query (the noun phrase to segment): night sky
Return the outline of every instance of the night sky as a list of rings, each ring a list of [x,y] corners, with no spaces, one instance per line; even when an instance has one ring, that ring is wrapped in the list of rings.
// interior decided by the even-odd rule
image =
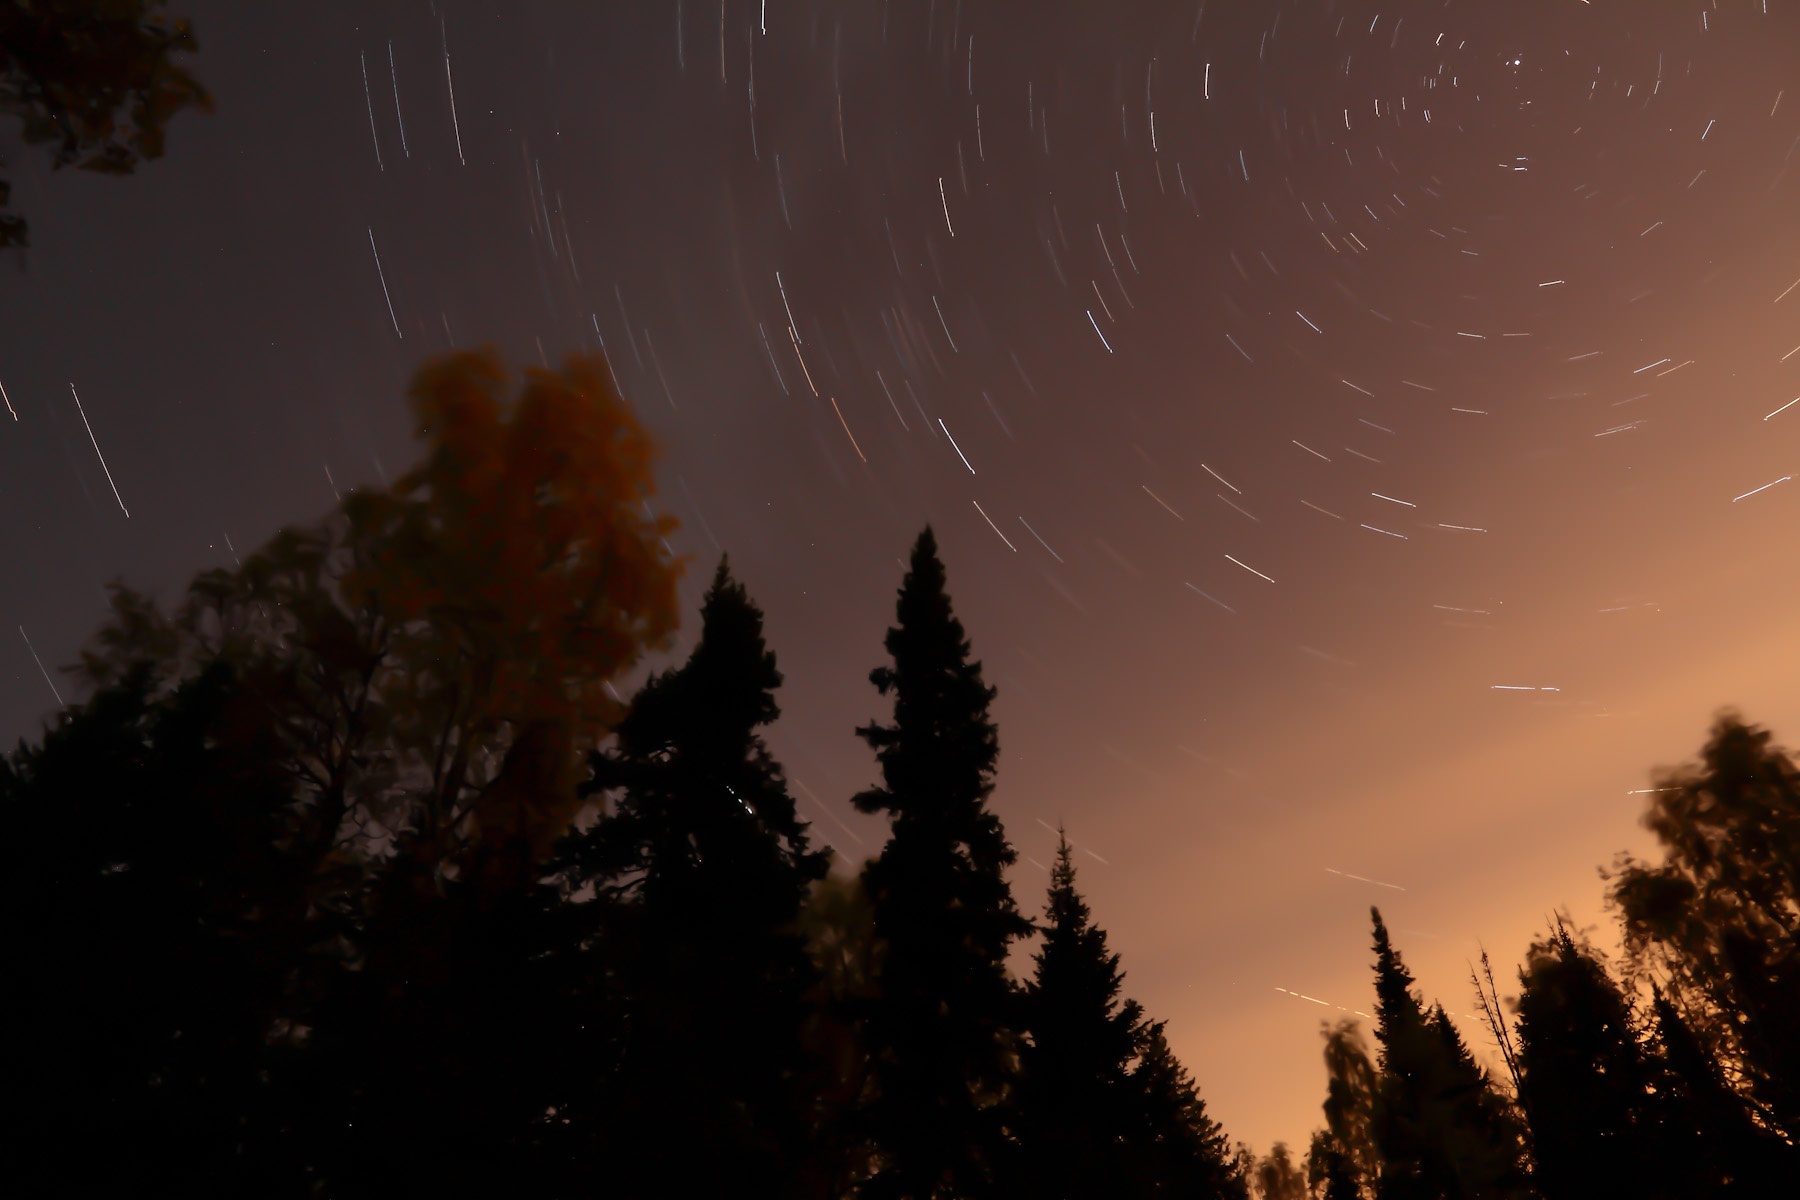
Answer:
[[[679,520],[688,613],[722,548],[763,606],[787,682],[773,739],[812,827],[852,863],[880,848],[882,826],[847,803],[876,773],[852,727],[884,711],[870,684],[910,540],[928,520],[942,543],[953,599],[999,696],[1001,813],[1021,857],[1014,887],[1036,914],[1059,820],[1079,848],[1080,883],[1124,958],[1128,990],[1160,1018],[1233,1138],[1304,1143],[1323,1097],[1319,1021],[1371,1006],[1367,906],[1380,904],[1425,992],[1466,1013],[1469,960],[1487,946],[1505,976],[1556,907],[1601,922],[1599,865],[1648,838],[1637,826],[1651,767],[1693,755],[1722,703],[1796,740],[1799,479],[1800,274],[1800,10],[1789,0],[1428,3],[775,0],[530,5],[409,2],[374,7],[189,3],[217,113],[176,118],[165,159],[124,180],[55,174],[0,130],[33,248],[0,277],[0,488],[0,735],[30,734],[56,707],[48,681],[103,617],[102,584],[118,576],[171,598],[192,574],[403,470],[413,452],[403,388],[424,356],[490,342],[521,367],[601,348],[662,445],[658,503]]]

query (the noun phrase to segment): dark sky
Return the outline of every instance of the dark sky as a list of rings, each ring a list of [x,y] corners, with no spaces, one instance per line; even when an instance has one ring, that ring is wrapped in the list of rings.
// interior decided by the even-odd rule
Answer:
[[[1383,3],[714,0],[583,5],[410,3],[376,6],[191,4],[216,115],[178,118],[165,160],[126,180],[51,174],[0,131],[34,246],[0,283],[0,467],[0,734],[31,732],[56,703],[31,649],[55,675],[102,616],[101,584],[118,576],[171,597],[189,577],[409,462],[404,383],[425,355],[488,341],[525,366],[603,345],[661,445],[660,504],[680,521],[690,607],[721,547],[764,605],[787,682],[775,740],[814,828],[851,860],[876,851],[882,831],[846,803],[875,773],[852,728],[882,710],[869,684],[910,538],[935,525],[958,609],[1000,695],[1000,810],[1023,857],[1014,883],[1035,913],[1057,821],[1080,846],[1081,884],[1125,958],[1129,990],[1161,1017],[1233,1137],[1302,1142],[1320,1117],[1319,1020],[1369,1007],[1367,905],[1379,902],[1427,992],[1468,1010],[1467,962],[1484,944],[1509,969],[1556,906],[1600,920],[1598,865],[1646,838],[1636,825],[1650,766],[1692,755],[1721,703],[1795,737],[1800,419],[1800,373],[1800,12],[1789,0]]]

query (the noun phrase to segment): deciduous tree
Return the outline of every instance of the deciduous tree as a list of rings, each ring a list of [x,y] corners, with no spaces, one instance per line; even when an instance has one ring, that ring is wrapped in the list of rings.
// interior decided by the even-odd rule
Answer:
[[[1608,877],[1610,898],[1623,920],[1627,978],[1637,986],[1659,978],[1698,1035],[1765,1120],[1783,1129],[1790,1141],[1800,1138],[1800,1025],[1776,1015],[1800,1004],[1800,770],[1769,734],[1728,710],[1717,717],[1698,762],[1659,772],[1644,822],[1663,846],[1663,861],[1655,864],[1624,854]]]
[[[0,4],[0,115],[19,118],[21,138],[28,145],[51,145],[51,166],[127,175],[141,162],[162,156],[167,122],[185,107],[211,111],[211,97],[175,57],[198,48],[189,22],[166,15],[166,0],[7,0]],[[0,176],[0,248],[28,245],[27,222],[7,210],[11,185]]]

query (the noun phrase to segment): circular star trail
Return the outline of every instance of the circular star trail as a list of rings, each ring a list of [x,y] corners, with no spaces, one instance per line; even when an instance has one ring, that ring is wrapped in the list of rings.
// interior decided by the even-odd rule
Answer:
[[[1427,992],[1461,1013],[1479,946],[1510,962],[1554,906],[1597,914],[1596,865],[1635,844],[1645,768],[1692,754],[1714,706],[1729,702],[1794,737],[1791,533],[1800,502],[1800,95],[1789,96],[1800,15],[1765,3],[1001,3],[990,0],[700,0],[584,7],[436,2],[381,9],[194,5],[198,74],[218,98],[216,115],[176,119],[165,158],[126,180],[52,175],[0,131],[34,246],[0,287],[0,500],[4,500],[0,717],[26,735],[72,693],[55,673],[103,615],[101,585],[117,575],[170,596],[186,580],[408,462],[404,383],[428,355],[493,342],[521,367],[600,349],[661,442],[660,507],[679,520],[689,608],[722,550],[763,605],[787,681],[774,740],[813,828],[851,863],[879,848],[882,827],[847,804],[875,770],[851,729],[881,708],[869,684],[910,538],[929,520],[943,545],[953,596],[998,698],[1003,758],[996,803],[1022,856],[1014,888],[1034,912],[1059,821],[1068,826],[1096,915],[1124,955],[1128,990],[1158,1015],[1233,1136],[1303,1144],[1321,1097],[1317,1021],[1368,1008],[1366,907],[1379,902]]]

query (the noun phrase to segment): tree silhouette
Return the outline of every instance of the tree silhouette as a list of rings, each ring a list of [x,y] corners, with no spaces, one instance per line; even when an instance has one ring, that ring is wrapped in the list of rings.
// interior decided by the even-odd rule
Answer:
[[[82,675],[102,687],[145,653],[177,661],[183,678],[215,658],[230,662],[279,740],[281,765],[307,803],[313,852],[342,850],[359,830],[388,851],[404,832],[413,853],[446,862],[484,842],[488,864],[544,855],[575,818],[578,765],[618,715],[605,687],[647,650],[663,645],[676,622],[674,565],[663,540],[670,523],[645,516],[653,447],[599,359],[572,358],[562,373],[531,370],[516,401],[503,401],[506,374],[491,351],[448,355],[421,367],[410,392],[425,460],[389,489],[355,491],[323,522],[285,529],[236,569],[202,573],[172,618],[130,593],[82,660]]]
[[[542,886],[550,843],[574,821],[580,753],[598,742],[618,712],[604,686],[674,627],[674,563],[641,502],[650,490],[650,442],[598,362],[575,360],[564,373],[532,372],[518,401],[502,403],[503,374],[492,354],[455,355],[425,367],[412,390],[427,458],[392,489],[356,492],[322,523],[284,531],[236,570],[204,573],[172,616],[124,588],[115,590],[113,616],[84,654],[80,672],[97,692],[37,753],[15,757],[9,789],[61,819],[128,797],[145,817],[106,825],[123,848],[62,878],[18,873],[45,928],[31,944],[113,946],[81,913],[94,904],[121,930],[150,913],[167,927],[130,954],[232,1009],[206,1025],[256,1047],[231,1070],[190,1065],[210,1037],[132,1007],[165,982],[128,994],[106,984],[66,1011],[86,1014],[67,1040],[174,1095],[176,1078],[227,1096],[233,1170],[265,1170],[267,1193],[320,1186],[337,1194],[490,1185],[494,1191],[547,1136],[551,1011],[573,991],[551,971],[552,898]],[[214,942],[251,954],[249,983],[186,965],[196,921]],[[160,1030],[186,1053],[153,1070],[107,1048],[134,1029]],[[118,744],[81,771],[38,764],[57,746],[104,737]],[[102,843],[51,832],[43,840],[78,850]],[[95,1077],[73,1070],[68,1085],[99,1095]],[[243,1080],[255,1102],[224,1090],[226,1078]],[[158,1124],[149,1121],[119,1144],[139,1145]],[[208,897],[241,896],[220,913]],[[155,1144],[192,1148],[185,1134]],[[20,1006],[52,1007],[21,992]]]
[[[987,807],[998,752],[996,731],[987,711],[995,692],[986,685],[952,609],[930,527],[918,537],[886,643],[893,664],[872,671],[871,682],[894,701],[894,723],[864,725],[857,733],[875,750],[885,784],[854,797],[859,810],[891,816],[891,837],[863,875],[882,948],[878,998],[866,1019],[873,1078],[863,1118],[877,1153],[875,1171],[860,1193],[875,1200],[990,1194],[1003,1145],[1002,1109],[1016,1041],[1017,995],[1005,968],[1008,946],[1032,928],[1016,909],[1003,871],[1016,860],[998,819]]]
[[[1188,1072],[1173,1054],[1165,1035],[1165,1023],[1155,1022],[1140,1027],[1138,1062],[1131,1075],[1138,1102],[1138,1127],[1129,1152],[1132,1168],[1129,1175],[1135,1195],[1163,1200],[1248,1200],[1248,1182],[1236,1164],[1224,1133],[1207,1112]]]
[[[639,506],[650,489],[648,439],[596,360],[573,359],[562,374],[532,370],[517,401],[503,402],[504,374],[492,353],[449,355],[422,368],[410,393],[427,451],[423,463],[387,490],[354,493],[325,525],[281,536],[239,572],[202,580],[191,626],[216,629],[259,669],[260,693],[288,739],[294,773],[317,795],[318,825],[377,823],[346,856],[367,861],[341,895],[349,966],[319,1006],[301,1080],[339,1105],[294,1118],[316,1150],[319,1172],[344,1191],[500,1189],[530,1151],[567,1126],[546,1117],[565,1050],[550,1039],[576,990],[554,971],[557,916],[543,881],[553,840],[574,822],[579,753],[598,742],[617,712],[605,685],[674,627],[674,576],[658,524]]]
[[[304,948],[304,882],[276,848],[295,826],[291,798],[256,732],[222,737],[246,719],[229,666],[216,664],[174,687],[158,677],[158,663],[140,661],[114,685],[71,707],[41,741],[0,760],[0,1044],[0,1141],[12,1187],[24,1195],[262,1191],[257,1173],[267,1162],[255,1135],[271,1100],[259,1072],[292,965]]]
[[[1309,1184],[1316,1189],[1323,1188],[1329,1200],[1356,1200],[1379,1176],[1380,1160],[1373,1138],[1375,1099],[1379,1076],[1366,1048],[1357,1022],[1348,1018],[1322,1028],[1328,1082],[1327,1097],[1323,1107],[1327,1127],[1316,1134],[1309,1156]]]
[[[425,841],[449,853],[474,838],[518,838],[542,855],[575,815],[573,766],[618,714],[605,686],[647,648],[661,645],[675,625],[675,570],[662,539],[672,525],[646,516],[653,446],[599,359],[572,357],[562,373],[530,370],[516,403],[502,402],[506,376],[492,353],[458,353],[426,364],[410,389],[415,413],[427,445],[426,460],[386,492],[358,494],[383,542],[383,555],[361,562],[348,583],[405,633],[392,649],[394,675],[409,701],[393,722],[420,799],[410,816]],[[499,784],[507,770],[542,778],[529,798]]]
[[[1316,1130],[1306,1159],[1308,1195],[1318,1200],[1362,1200],[1364,1193],[1349,1155],[1327,1130]]]
[[[1375,1189],[1376,1200],[1452,1200],[1460,1198],[1529,1196],[1521,1132],[1513,1115],[1477,1065],[1442,1007],[1425,1009],[1414,990],[1414,981],[1391,943],[1378,909],[1372,909],[1376,958],[1377,1037],[1382,1053],[1371,1129],[1381,1162]]]
[[[22,140],[28,145],[54,144],[50,164],[109,174],[130,174],[140,162],[162,156],[166,123],[185,107],[211,111],[211,97],[172,56],[197,49],[189,23],[164,14],[165,0],[8,0],[0,5],[0,113],[20,119]],[[0,248],[27,246],[29,240],[26,220],[7,210],[11,184],[0,176]]]
[[[772,1195],[804,1165],[810,1112],[802,1087],[818,1074],[806,1051],[808,1008],[819,979],[798,924],[810,886],[825,874],[829,856],[813,849],[781,772],[758,733],[779,715],[773,693],[782,680],[762,636],[762,615],[722,560],[703,604],[700,640],[684,666],[652,677],[637,695],[609,750],[594,753],[587,794],[615,797],[591,828],[567,840],[561,856],[569,888],[595,892],[587,904],[606,922],[588,936],[612,974],[604,1009],[630,1030],[630,1044],[604,1062],[605,1072],[571,1094],[570,1118],[607,1149],[586,1148],[616,1196],[737,1194]]]
[[[1273,1144],[1269,1153],[1257,1162],[1252,1175],[1254,1194],[1257,1200],[1308,1200],[1308,1187],[1303,1167],[1293,1159],[1291,1152],[1286,1144],[1279,1141]]]
[[[1025,984],[1023,1028],[1028,1039],[1022,1048],[1013,1112],[1018,1148],[1018,1184],[1024,1195],[1057,1195],[1068,1200],[1118,1196],[1137,1129],[1131,1071],[1141,1034],[1142,1008],[1134,1001],[1119,999],[1123,977],[1118,955],[1108,949],[1105,930],[1091,924],[1088,907],[1076,888],[1070,845],[1060,832],[1034,977]]]
[[[1714,1195],[1736,1199],[1778,1194],[1783,1183],[1800,1175],[1800,1157],[1792,1146],[1756,1123],[1742,1096],[1730,1087],[1718,1063],[1689,1026],[1667,993],[1656,987],[1652,996],[1663,1069],[1656,1083],[1666,1159],[1681,1167],[1675,1179],[1688,1185],[1687,1195]]]
[[[1599,1200],[1604,1197],[1653,1197],[1677,1194],[1666,1189],[1675,1180],[1651,1090],[1657,1068],[1646,1053],[1627,1000],[1594,956],[1579,946],[1560,921],[1553,934],[1532,947],[1521,977],[1517,1022],[1520,1102],[1529,1120],[1536,1165],[1535,1181],[1547,1200]]]
[[[1762,1119],[1783,1129],[1790,1142],[1800,1137],[1800,1025],[1778,1016],[1800,1000],[1800,770],[1769,734],[1728,711],[1717,716],[1699,762],[1660,772],[1644,822],[1664,846],[1664,862],[1653,865],[1624,854],[1608,877],[1610,897],[1624,924],[1627,978],[1636,985],[1660,978],[1704,1044],[1718,1056],[1731,1081],[1754,1103]]]

